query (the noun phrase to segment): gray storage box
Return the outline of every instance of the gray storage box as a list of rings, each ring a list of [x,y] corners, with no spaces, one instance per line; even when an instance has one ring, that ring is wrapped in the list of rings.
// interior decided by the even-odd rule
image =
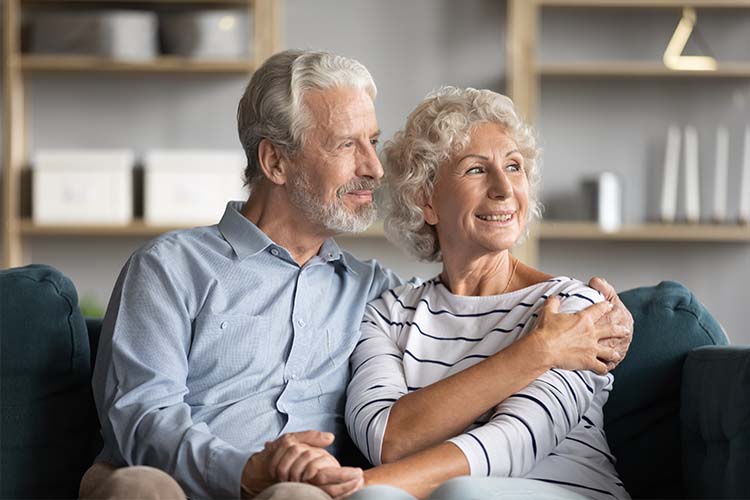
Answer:
[[[162,14],[160,18],[161,24],[161,37],[164,51],[166,54],[199,59],[243,59],[251,56],[250,43],[252,32],[252,17],[249,9],[206,9]]]
[[[30,19],[31,33],[31,52],[43,54],[69,54],[99,56],[120,60],[144,61],[154,59],[158,53],[158,18],[154,12],[130,10],[102,10],[98,11],[36,11]]]

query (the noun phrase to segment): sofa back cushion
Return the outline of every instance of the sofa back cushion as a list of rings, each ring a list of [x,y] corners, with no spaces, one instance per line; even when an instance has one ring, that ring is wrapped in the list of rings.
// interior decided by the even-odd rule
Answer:
[[[665,281],[656,286],[637,288],[619,295],[634,317],[634,337],[627,356],[613,372],[615,377],[614,388],[605,407],[605,428],[611,450],[617,459],[617,470],[627,489],[634,498],[684,498],[682,471],[682,455],[680,431],[680,395],[683,364],[688,353],[696,347],[707,345],[724,345],[728,342],[719,324],[687,288],[676,282]]]
[[[2,440],[0,444],[0,498],[77,498],[79,479],[91,462],[93,441],[99,433],[90,385],[91,365],[87,329],[78,307],[76,289],[68,278],[50,266],[33,265],[0,271],[0,338],[2,351],[1,368]]]

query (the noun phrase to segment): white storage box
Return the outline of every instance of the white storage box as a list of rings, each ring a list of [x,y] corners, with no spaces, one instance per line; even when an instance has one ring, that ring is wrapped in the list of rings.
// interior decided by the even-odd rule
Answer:
[[[221,217],[229,200],[245,200],[248,195],[244,192],[242,175],[246,164],[245,153],[230,151],[191,150],[152,150],[144,156],[144,222],[153,225],[192,225],[215,224]]]
[[[70,54],[99,56],[128,61],[138,61],[151,60],[158,55],[158,18],[155,12],[130,10],[110,10],[86,11],[41,11],[33,15],[31,21],[31,49],[33,53],[50,54]]]
[[[126,225],[132,221],[132,169],[134,162],[134,154],[128,150],[45,150],[37,153],[33,159],[32,204],[32,217],[35,224],[79,225]]]
[[[193,10],[182,12],[162,14],[160,18],[160,25],[161,37],[164,51],[168,54],[191,58],[206,59],[242,59],[250,56],[250,42],[252,34],[250,10],[246,9],[211,9],[209,10]]]

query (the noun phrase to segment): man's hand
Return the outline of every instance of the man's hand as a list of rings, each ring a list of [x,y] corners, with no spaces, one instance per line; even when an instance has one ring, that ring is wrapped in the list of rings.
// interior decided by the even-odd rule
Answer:
[[[589,281],[588,286],[595,289],[604,295],[605,299],[613,305],[612,309],[598,320],[596,324],[608,327],[612,333],[611,337],[606,337],[599,341],[601,344],[617,351],[619,355],[619,360],[607,360],[607,369],[611,370],[616,367],[625,356],[632,340],[634,322],[632,316],[619,298],[615,289],[607,282],[602,278],[594,277]]]
[[[316,431],[305,431],[286,434],[274,441],[266,443],[264,450],[253,455],[247,463],[243,472],[242,483],[243,497],[250,498],[272,484],[280,481],[307,482],[320,488],[334,498],[350,494],[363,486],[363,476],[361,468],[341,467],[337,460],[323,448],[333,442],[334,438],[333,434]]]
[[[619,353],[614,349],[601,343],[601,339],[614,337],[610,326],[599,322],[613,307],[610,302],[602,301],[576,313],[570,314],[559,312],[560,299],[555,296],[548,299],[541,313],[535,330],[528,338],[540,342],[540,348],[549,366],[570,370],[591,370],[600,374],[607,374],[609,362],[620,361]]]

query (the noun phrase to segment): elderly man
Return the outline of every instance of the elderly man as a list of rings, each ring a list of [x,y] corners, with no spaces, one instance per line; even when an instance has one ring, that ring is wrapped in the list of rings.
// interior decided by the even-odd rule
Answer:
[[[105,317],[93,382],[105,447],[81,482],[82,498],[238,498],[324,498],[344,496],[364,486],[362,470],[338,462],[346,433],[343,423],[344,402],[351,342],[342,341],[357,335],[365,304],[401,281],[374,261],[362,262],[342,251],[331,237],[338,233],[363,231],[376,219],[372,196],[384,171],[375,152],[380,133],[374,111],[375,85],[365,67],[351,59],[320,52],[286,51],[273,56],[254,74],[240,102],[238,112],[239,135],[248,160],[245,176],[252,193],[246,203],[230,202],[218,225],[166,233],[133,253],[117,280]],[[632,321],[610,286],[600,281],[598,287],[616,305],[597,327],[599,332],[614,327],[632,329]],[[493,371],[486,367],[487,384],[493,384]],[[580,326],[559,334],[576,335]],[[614,354],[604,361],[618,361],[622,355]]]

